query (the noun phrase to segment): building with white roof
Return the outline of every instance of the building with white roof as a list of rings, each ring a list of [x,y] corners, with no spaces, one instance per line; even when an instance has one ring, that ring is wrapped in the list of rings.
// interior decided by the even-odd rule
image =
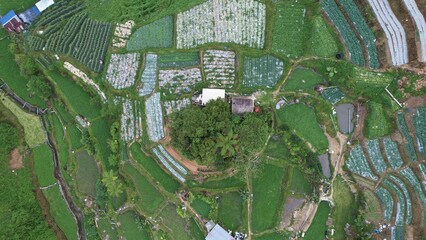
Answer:
[[[35,4],[38,9],[40,13],[47,9],[50,6],[54,4],[54,0],[41,0]]]
[[[209,101],[219,99],[224,99],[225,97],[225,90],[223,89],[212,89],[204,88],[202,91],[201,101],[202,105],[206,105]]]

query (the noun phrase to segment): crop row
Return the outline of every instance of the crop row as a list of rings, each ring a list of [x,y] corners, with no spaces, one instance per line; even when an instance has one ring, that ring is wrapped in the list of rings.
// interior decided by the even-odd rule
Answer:
[[[156,54],[147,54],[146,56],[145,63],[145,67],[144,69],[141,77],[142,87],[139,91],[139,95],[142,96],[146,96],[152,93],[155,88],[157,81],[157,60],[158,58]]]
[[[424,216],[424,221],[426,224],[426,198],[422,190],[422,186],[412,170],[409,168],[407,168],[399,172],[409,181],[409,182],[412,186],[417,194],[421,203],[422,204],[425,215]]]
[[[407,224],[411,224],[412,218],[412,204],[410,195],[407,187],[403,181],[397,177],[392,175],[388,175],[389,179],[396,183],[399,188],[402,189],[403,195],[404,193],[404,198],[406,201],[406,218],[405,223]]]
[[[200,68],[189,68],[191,69],[165,70],[159,70],[159,85],[161,89],[166,89],[168,93],[174,94],[187,93],[191,91],[198,82],[199,84],[202,80]]]
[[[384,31],[386,36],[390,53],[392,60],[392,64],[398,66],[404,64],[408,62],[408,50],[406,36],[405,32],[401,24],[393,12],[387,0],[368,0],[369,4],[374,12],[377,18],[379,23]]]
[[[414,115],[414,124],[416,129],[416,133],[418,146],[419,152],[421,152],[426,159],[426,108],[418,108],[415,114]]]
[[[355,29],[359,34],[362,40],[366,47],[368,55],[369,63],[369,68],[379,68],[380,64],[378,58],[377,49],[375,43],[376,40],[374,35],[369,27],[365,21],[361,13],[356,5],[353,0],[339,0],[339,1],[347,13],[350,19],[354,24]]]
[[[384,211],[384,219],[386,222],[390,222],[393,212],[393,208],[394,204],[393,199],[389,191],[382,187],[378,187],[375,191],[375,192],[379,199],[383,207]]]
[[[386,138],[383,140],[384,144],[384,149],[389,162],[389,163],[393,169],[397,169],[401,167],[403,165],[403,161],[402,159],[396,143],[394,142],[389,138]]]
[[[223,87],[230,88],[234,85],[235,75],[235,65],[236,57],[235,52],[231,51],[213,50],[206,50],[203,55],[203,66],[205,75],[208,82],[209,80],[210,87]]]
[[[166,114],[169,115],[174,112],[177,111],[181,110],[191,104],[191,100],[188,98],[183,98],[185,99],[180,99],[168,101],[163,102],[163,106],[165,107]]]
[[[275,86],[280,79],[283,73],[284,69],[284,63],[279,59],[269,55],[261,57],[256,58],[250,57],[244,57],[243,62],[243,85],[246,87],[257,87],[261,86],[266,87],[271,87]]]
[[[404,225],[404,219],[406,212],[406,201],[405,197],[403,193],[396,185],[389,181],[390,180],[385,179],[383,182],[385,186],[387,186],[392,192],[396,193],[397,199],[397,210],[396,215],[395,224],[399,226]]]
[[[338,31],[343,39],[345,43],[350,56],[350,60],[354,63],[360,66],[365,66],[365,60],[363,54],[361,45],[355,34],[341,11],[337,5],[333,0],[321,0],[321,5],[327,15],[336,27]]]
[[[339,102],[344,98],[345,98],[345,94],[337,87],[330,87],[325,89],[324,89],[321,94],[321,95],[324,99],[328,101],[333,105],[337,104]]]
[[[245,45],[255,48],[263,48],[265,41],[266,13],[266,8],[265,4],[252,0],[239,1],[235,0],[209,0],[203,3],[177,15],[177,48],[193,48],[199,45],[212,42],[229,43],[233,43]]]
[[[45,41],[42,38],[35,36],[30,35],[26,40],[26,44],[27,43],[29,48],[33,51],[42,51],[45,45]]]
[[[58,30],[60,25],[62,24],[63,20],[68,20],[72,16],[80,12],[84,9],[84,5],[80,2],[75,2],[68,4],[65,1],[56,3],[50,8],[45,12],[43,14],[43,18],[40,18],[35,24],[36,28],[40,27],[44,31],[43,35],[48,36],[54,33]],[[52,29],[57,29],[53,32]]]
[[[135,82],[140,60],[140,53],[130,53],[128,54],[112,54],[106,75],[106,80],[116,89],[120,89],[127,88],[133,86]]]
[[[188,173],[186,169],[172,158],[168,152],[166,151],[162,145],[159,145],[158,148],[163,155],[164,156],[165,156],[168,161],[169,162],[181,173],[184,175],[187,175]]]
[[[159,55],[158,58],[158,66],[160,69],[179,68],[184,68],[198,66],[200,65],[200,56],[199,52],[179,52],[175,53],[172,53]]]
[[[404,118],[404,116],[403,112],[398,112],[397,116],[399,127],[404,137],[405,146],[407,150],[409,156],[412,162],[417,160],[416,151],[415,153],[414,143],[412,138],[409,132],[408,127]]]
[[[360,145],[357,145],[356,147],[351,150],[349,157],[346,161],[346,165],[349,169],[352,172],[364,177],[369,178],[375,180],[377,180],[377,178],[373,173],[371,169],[368,164],[367,160],[364,154]]]
[[[173,47],[173,16],[168,16],[151,23],[144,26],[135,31],[127,43],[127,50],[131,51],[142,50],[148,48],[169,48]]]
[[[419,38],[421,54],[421,58],[423,62],[426,62],[426,23],[423,15],[420,11],[415,1],[413,0],[402,0],[405,5],[415,24],[417,28],[416,35]]]
[[[162,111],[160,97],[160,93],[155,93],[150,97],[146,99],[145,106],[146,118],[148,131],[148,135],[150,140],[154,142],[158,142],[165,137],[163,126],[164,124]]]
[[[373,165],[377,172],[381,174],[381,173],[385,172],[387,167],[385,162],[380,151],[379,140],[377,139],[373,140],[368,140],[366,145],[367,145],[368,154],[369,154],[371,162],[373,163]]]

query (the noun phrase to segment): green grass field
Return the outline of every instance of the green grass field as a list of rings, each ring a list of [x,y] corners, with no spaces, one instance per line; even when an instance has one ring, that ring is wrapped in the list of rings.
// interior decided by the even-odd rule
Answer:
[[[328,148],[328,142],[325,136],[323,131],[318,124],[314,109],[310,107],[303,104],[293,104],[277,111],[278,123],[287,125],[290,129],[294,131],[299,137],[303,139],[309,143],[318,151],[322,151]]]
[[[288,239],[289,237],[290,236],[280,233],[269,233],[262,235],[258,237],[254,237],[255,240],[275,240]]]
[[[311,21],[312,26],[310,35],[311,37],[309,41],[308,40],[307,54],[322,57],[332,57],[339,51],[339,47],[336,40],[336,36],[333,35],[333,30],[328,27],[323,17],[319,15],[314,17]]]
[[[41,98],[36,96],[30,97],[29,93],[26,86],[29,80],[20,74],[20,69],[18,65],[15,61],[15,57],[9,50],[9,45],[11,42],[7,36],[7,33],[1,27],[0,32],[0,57],[1,61],[0,68],[0,79],[4,80],[14,92],[26,101],[30,103],[38,106],[43,108],[47,106],[45,102]],[[15,3],[19,1],[3,1],[0,4],[0,12],[6,11],[7,5],[22,5],[17,3]],[[5,9],[1,6],[5,5]],[[11,2],[11,4],[7,3]]]
[[[29,147],[33,148],[38,146],[46,141],[46,137],[40,118],[34,115],[28,113],[23,110],[10,99],[6,97],[0,96],[0,100],[2,104],[12,112],[17,118],[19,122],[24,128],[25,140]]]
[[[77,239],[77,228],[76,223],[74,219],[68,209],[66,205],[65,201],[62,197],[58,186],[53,187],[45,190],[43,192],[49,203],[50,211],[51,216],[55,219],[55,222],[58,226],[65,234],[68,239]]]
[[[155,160],[147,156],[142,152],[141,147],[139,143],[134,143],[130,148],[133,159],[141,165],[165,190],[171,193],[175,193],[179,189],[180,185],[172,176],[168,174],[159,166]]]
[[[191,205],[194,209],[198,213],[205,218],[208,219],[210,211],[211,211],[212,207],[206,202],[201,199],[197,198],[195,198],[191,203]]]
[[[366,198],[367,207],[365,216],[366,218],[367,219],[372,221],[379,222],[383,220],[383,211],[380,203],[379,200],[375,194],[375,193],[369,190],[368,190],[364,192],[364,194]]]
[[[283,141],[281,137],[280,136],[278,140],[271,138],[270,139],[264,152],[267,156],[280,159],[287,159],[289,155],[289,151],[287,147]]]
[[[53,136],[56,141],[56,145],[58,149],[58,155],[62,168],[67,165],[69,156],[69,145],[67,139],[64,139],[64,133],[63,126],[60,121],[57,115],[53,114],[49,116],[51,120],[50,122],[52,126],[53,130]]]
[[[303,92],[313,92],[315,87],[316,86],[324,83],[322,76],[318,74],[311,69],[304,68],[300,67],[301,68],[296,68],[291,74],[290,78],[288,79],[284,88],[285,91],[296,92],[302,91]]]
[[[105,217],[106,218],[101,218],[97,221],[98,225],[98,232],[99,236],[103,239],[105,239],[107,235],[108,235],[110,239],[118,239],[118,232],[115,226],[111,224],[111,220]]]
[[[277,225],[283,203],[283,194],[284,188],[283,184],[286,184],[286,176],[287,172],[285,168],[284,168],[269,164],[266,164],[262,167],[260,175],[252,179],[253,204],[252,205],[251,223],[253,232],[260,232],[268,229],[272,229]]]
[[[305,235],[304,239],[322,239],[326,236],[324,234],[327,229],[326,222],[328,218],[328,216],[330,212],[330,207],[328,202],[321,201],[319,205],[318,209],[312,222],[311,225]]]
[[[294,167],[292,173],[291,185],[290,189],[296,193],[300,193],[308,195],[312,193],[313,189],[311,184],[305,179],[303,173],[296,167]]]
[[[96,121],[92,122],[91,126],[91,130],[93,134],[93,135],[97,141],[96,150],[96,155],[97,159],[102,161],[107,170],[111,169],[109,162],[108,163],[108,158],[111,152],[110,151],[107,140],[111,138],[110,132],[110,128],[108,124],[108,122],[105,118],[101,118]]]
[[[96,196],[96,182],[99,176],[99,173],[95,159],[89,155],[88,155],[87,151],[81,151],[75,155],[77,162],[77,169],[76,178],[77,184],[79,191],[87,195],[94,197]]]
[[[299,1],[285,1],[287,2],[276,4],[275,7],[274,26],[272,32],[272,49],[291,58],[298,58],[304,54],[305,47],[305,43],[308,37],[309,31],[307,15],[305,6]]]
[[[161,221],[167,228],[171,230],[171,233],[174,239],[184,240],[188,240],[191,239],[190,234],[185,230],[186,228],[186,223],[184,219],[177,213],[176,209],[176,205],[170,203],[163,209],[159,215],[159,217]]]
[[[138,205],[147,213],[152,214],[165,202],[165,198],[163,196],[144,176],[136,169],[128,163],[126,163],[123,169],[125,173],[129,176],[133,183],[138,193],[140,200]]]
[[[52,153],[50,149],[47,145],[48,144],[43,144],[33,149],[34,164],[35,172],[37,176],[38,180],[40,186],[43,187],[56,183],[56,179],[54,177],[53,173],[54,169],[53,166]]]
[[[191,235],[192,235],[194,239],[201,239],[199,240],[205,239],[205,234],[201,229],[199,225],[197,223],[192,217],[190,221],[190,225]]]
[[[185,68],[189,67],[198,66],[200,65],[200,53],[199,51],[196,51],[192,52],[179,52],[164,54],[159,54],[158,57],[158,68],[162,69],[167,68]]]
[[[76,124],[71,124],[67,126],[67,134],[70,140],[71,146],[73,150],[79,149],[79,148],[83,147],[83,144],[81,142],[82,134]]]
[[[74,118],[70,113],[69,111],[63,103],[58,100],[59,101],[54,101],[53,104],[55,110],[59,115],[62,120],[66,124],[70,123],[69,122],[74,120]]]
[[[242,198],[238,192],[231,192],[225,193],[220,195],[219,203],[218,208],[218,221],[224,225],[221,226],[227,229],[236,230],[240,228],[243,224],[243,208],[244,206]]]
[[[150,231],[150,227],[146,222],[145,224],[145,219],[144,219],[135,212],[133,211],[128,211],[123,214],[118,215],[118,220],[120,223],[120,231],[125,239],[152,239],[151,233]]]
[[[353,224],[356,217],[358,207],[356,201],[355,203],[355,198],[349,187],[343,180],[341,177],[337,177],[333,184],[333,197],[335,205],[334,211],[332,213],[333,218],[335,227],[335,239],[343,239],[347,236],[344,230],[346,223]]]
[[[127,50],[132,51],[142,50],[148,48],[169,48],[173,47],[173,16],[168,16],[163,18],[142,27],[135,31],[132,35],[127,44]]]
[[[368,104],[368,112],[365,120],[365,124],[364,133],[367,138],[372,139],[385,136],[390,134],[391,132],[391,125],[386,115],[384,107],[381,104],[371,101]]]
[[[95,96],[88,92],[87,92],[79,85],[73,80],[60,74],[56,72],[49,72],[48,75],[51,80],[60,92],[60,93],[65,99],[68,105],[77,113],[82,115],[90,120],[92,120],[101,115],[101,107],[93,105],[91,101]]]
[[[188,181],[187,185],[191,188],[195,188],[210,189],[215,190],[219,189],[240,188],[245,186],[245,183],[243,182],[235,176],[231,177],[230,177],[222,179],[214,179],[208,180],[205,182],[201,183],[194,181]]]

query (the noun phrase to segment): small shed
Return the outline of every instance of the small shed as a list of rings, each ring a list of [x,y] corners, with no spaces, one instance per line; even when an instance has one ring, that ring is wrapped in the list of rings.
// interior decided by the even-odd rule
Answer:
[[[201,101],[202,105],[206,105],[209,101],[219,99],[224,99],[225,97],[225,90],[223,89],[214,89],[204,88],[202,91]]]
[[[19,18],[25,23],[27,24],[31,24],[40,14],[40,13],[39,9],[35,6],[33,6],[33,7],[19,14]]]
[[[254,111],[254,101],[253,97],[233,97],[232,100],[232,113],[236,114],[240,114],[249,113]]]
[[[227,232],[218,224],[216,224],[209,232],[205,239],[206,240],[235,240],[235,238],[234,238]]]
[[[50,6],[54,4],[54,1],[52,0],[40,0],[40,1],[35,4],[35,5],[38,9],[40,13],[47,9]]]
[[[24,25],[20,18],[19,18],[13,10],[11,10],[4,16],[0,19],[0,21],[2,25],[7,31],[11,32],[15,32],[19,33],[20,32],[24,29],[23,26]]]

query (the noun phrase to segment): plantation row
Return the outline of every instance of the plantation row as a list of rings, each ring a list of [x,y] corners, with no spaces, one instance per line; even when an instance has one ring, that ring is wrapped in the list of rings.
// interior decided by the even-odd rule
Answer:
[[[123,112],[121,118],[121,134],[123,141],[128,142],[132,141],[132,140],[140,138],[142,135],[142,119],[140,111],[141,107],[138,101],[132,101],[127,99],[123,99],[122,104]]]
[[[395,222],[393,223],[396,225],[391,228],[391,239],[405,239],[404,223],[404,219],[406,212],[406,200],[402,192],[392,183],[388,180],[386,178],[383,182],[383,184],[391,190],[391,192],[396,193],[396,200],[397,198],[396,205]]]
[[[174,94],[187,93],[194,89],[194,86],[202,81],[201,72],[199,68],[191,68],[187,69],[162,70],[159,71],[159,85],[161,89],[166,89],[168,93]]]
[[[339,102],[344,98],[345,98],[345,94],[337,87],[329,87],[325,89],[324,89],[321,94],[322,97],[333,105],[337,104]]]
[[[380,64],[378,58],[377,49],[375,43],[376,40],[374,35],[369,27],[355,3],[351,0],[339,0],[339,1],[348,15],[350,19],[353,23],[355,27],[355,29],[358,33],[362,39],[363,43],[366,47],[368,55],[369,63],[369,68],[379,68]]]
[[[387,167],[382,156],[381,151],[380,153],[379,140],[377,139],[373,140],[368,140],[367,143],[367,147],[368,153],[370,157],[371,162],[372,162],[374,167],[379,174],[385,172]]]
[[[244,57],[243,62],[243,86],[248,87],[260,87],[258,86],[267,87],[271,87],[275,86],[282,76],[284,69],[284,63],[279,59],[269,55],[261,57],[256,58],[248,57]]]
[[[389,138],[385,138],[383,141],[384,143],[384,147],[386,155],[390,165],[393,169],[396,169],[400,168],[403,164],[403,160],[402,159],[396,143],[394,142]]]
[[[188,98],[183,98],[185,99],[180,99],[168,101],[164,101],[163,104],[164,107],[167,115],[169,115],[174,112],[177,111],[179,111],[188,106],[191,104],[191,100]]]
[[[249,46],[255,48],[263,48],[265,41],[266,13],[266,5],[253,0],[240,1],[234,0],[209,0],[184,12],[178,13],[176,22],[177,28],[177,48],[193,48],[199,45],[212,42],[227,43],[235,43]]]
[[[157,79],[157,62],[158,56],[155,54],[148,54],[146,55],[145,64],[145,68],[143,71],[141,78],[142,86],[143,87],[139,89],[139,95],[142,96],[146,96],[150,94],[154,91],[156,85]]]
[[[384,210],[384,219],[386,222],[390,222],[393,212],[393,208],[394,204],[392,196],[385,188],[379,187],[375,190],[375,192],[381,202],[382,205]]]
[[[417,28],[416,34],[419,39],[420,44],[421,56],[421,61],[426,62],[426,23],[423,15],[418,8],[416,2],[413,0],[403,0],[403,2],[414,22]]]
[[[408,62],[408,50],[406,36],[405,32],[401,24],[393,12],[387,0],[368,0],[369,4],[372,8],[381,26],[385,33],[390,51],[391,56],[393,65],[398,66],[404,64]]]
[[[373,173],[371,169],[368,164],[367,160],[364,154],[360,145],[358,145],[350,151],[350,153],[349,157],[346,161],[346,165],[350,171],[366,178],[369,178],[373,180],[377,180],[377,178]]]
[[[69,55],[76,59],[93,71],[98,72],[102,71],[109,42],[111,36],[112,26],[110,23],[100,23],[90,19],[84,14],[79,14],[72,16],[62,30],[51,35],[46,42],[46,49],[50,51],[57,52],[67,55]]]
[[[161,19],[140,28],[133,33],[131,37],[127,43],[127,50],[132,51],[142,50],[148,48],[169,48],[173,47],[173,16],[168,16]]]
[[[336,27],[343,39],[350,56],[350,60],[354,63],[360,66],[364,66],[365,62],[363,54],[361,45],[352,29],[343,14],[340,10],[336,3],[332,0],[321,0],[321,5],[326,14],[330,19]]]
[[[145,105],[146,117],[148,132],[149,139],[154,142],[157,142],[164,138],[165,135],[163,127],[163,125],[164,127],[162,110],[161,106],[160,93],[155,93],[150,97],[146,99]]]
[[[203,60],[204,72],[206,76],[206,80],[210,82],[210,87],[219,87],[232,88],[234,84],[235,77],[235,73],[236,55],[233,51],[211,50],[206,50],[203,54]]]
[[[130,53],[128,54],[112,54],[111,57],[106,76],[107,81],[116,89],[120,89],[127,88],[133,86],[135,82],[140,60],[140,54],[136,53]]]
[[[425,213],[424,218],[424,225],[426,222],[426,198],[422,190],[422,185],[417,178],[412,170],[413,169],[407,168],[399,172],[407,179],[414,189],[423,207],[424,213]]]
[[[407,224],[411,224],[412,218],[412,207],[411,198],[407,187],[403,181],[399,178],[395,176],[391,175],[389,175],[388,178],[397,184],[397,185],[402,191],[404,195],[404,199],[406,200],[406,218],[405,223]]]
[[[180,52],[176,53],[164,54],[158,56],[158,66],[160,69],[179,68],[186,68],[190,67],[199,66],[200,64],[200,56],[199,52]]]

